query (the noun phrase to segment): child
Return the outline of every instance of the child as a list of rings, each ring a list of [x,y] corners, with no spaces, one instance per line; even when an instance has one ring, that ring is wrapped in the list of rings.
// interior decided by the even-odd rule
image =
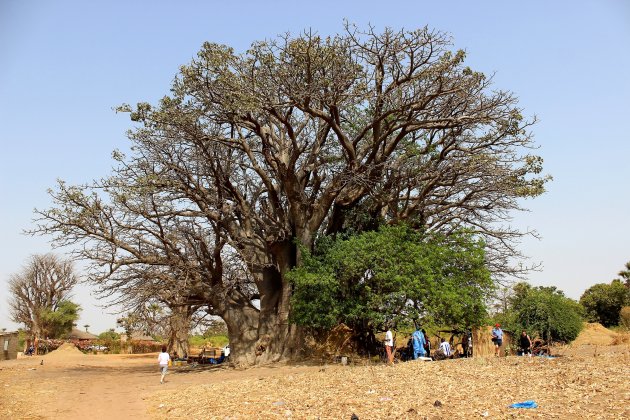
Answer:
[[[164,384],[164,379],[167,372],[168,366],[170,359],[170,357],[166,350],[166,346],[162,346],[161,352],[158,356],[158,362],[160,367],[161,373],[161,377],[160,384]]]

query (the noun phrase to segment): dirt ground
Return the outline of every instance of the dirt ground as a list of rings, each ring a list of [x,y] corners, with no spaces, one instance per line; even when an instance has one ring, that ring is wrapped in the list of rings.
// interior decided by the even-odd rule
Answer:
[[[389,367],[382,365],[288,365],[240,370],[223,367],[172,367],[165,384],[160,386],[156,355],[84,355],[74,351],[0,362],[0,419],[79,418],[107,419],[304,418],[350,419],[353,413],[361,419],[397,418],[467,418],[471,417],[510,418],[630,418],[630,344],[599,346],[585,344],[559,349],[560,357],[554,359],[519,357],[459,359],[440,362],[408,362]],[[538,409],[508,409],[509,404],[532,399],[538,403]]]

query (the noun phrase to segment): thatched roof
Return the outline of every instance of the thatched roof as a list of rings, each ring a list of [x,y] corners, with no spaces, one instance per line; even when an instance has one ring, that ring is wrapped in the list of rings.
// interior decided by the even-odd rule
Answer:
[[[133,332],[131,336],[131,340],[136,341],[152,342],[153,343],[158,342],[151,337],[151,336],[143,334],[142,332]],[[127,340],[127,335],[125,334],[121,334],[121,338],[122,342]]]
[[[144,341],[157,342],[151,336],[138,332],[133,332],[132,335],[131,339],[135,341]]]
[[[95,335],[85,331],[82,331],[76,328],[73,328],[69,334],[68,337],[70,339],[87,340],[91,340],[99,338]]]

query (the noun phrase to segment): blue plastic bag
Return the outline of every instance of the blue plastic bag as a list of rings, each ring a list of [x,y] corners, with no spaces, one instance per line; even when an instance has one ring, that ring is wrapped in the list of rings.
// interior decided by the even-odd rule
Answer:
[[[533,400],[528,400],[523,402],[517,403],[515,403],[509,406],[509,408],[524,408],[528,409],[537,408],[538,404]]]

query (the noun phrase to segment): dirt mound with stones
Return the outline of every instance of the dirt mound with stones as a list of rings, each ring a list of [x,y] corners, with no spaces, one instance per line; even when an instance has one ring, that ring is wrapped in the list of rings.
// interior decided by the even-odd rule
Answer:
[[[48,359],[54,359],[59,360],[76,358],[78,356],[80,357],[85,356],[74,344],[70,343],[64,343],[59,347],[55,350],[49,353],[45,357]]]
[[[604,327],[598,323],[586,323],[584,328],[574,342],[571,343],[574,345],[594,345],[607,346],[617,344],[619,334]]]

